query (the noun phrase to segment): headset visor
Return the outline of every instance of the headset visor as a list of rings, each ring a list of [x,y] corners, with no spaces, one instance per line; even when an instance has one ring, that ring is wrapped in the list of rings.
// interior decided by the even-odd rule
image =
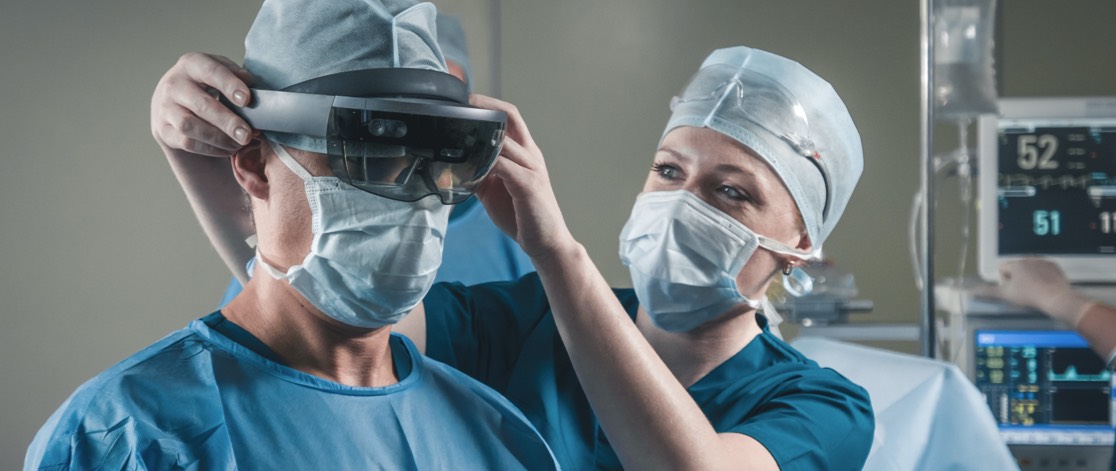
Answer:
[[[360,98],[258,90],[254,90],[256,96],[252,107],[239,110],[250,124],[259,129],[304,135],[324,139],[330,166],[335,176],[369,193],[401,201],[416,201],[430,195],[438,195],[443,204],[457,204],[472,195],[490,170],[499,154],[506,127],[507,114],[439,100],[398,98]]]

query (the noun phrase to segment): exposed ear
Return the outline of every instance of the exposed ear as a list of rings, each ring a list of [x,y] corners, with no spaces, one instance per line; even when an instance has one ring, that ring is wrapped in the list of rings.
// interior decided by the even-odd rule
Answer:
[[[812,244],[807,234],[804,231],[800,236],[799,240],[795,247],[796,249],[808,252],[812,251]]]
[[[269,182],[265,172],[266,168],[264,152],[265,147],[258,139],[251,142],[231,156],[231,163],[236,180],[251,197],[267,201],[269,193]]]

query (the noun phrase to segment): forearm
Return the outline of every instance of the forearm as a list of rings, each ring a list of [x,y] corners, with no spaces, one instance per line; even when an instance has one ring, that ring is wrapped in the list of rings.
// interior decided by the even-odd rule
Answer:
[[[1109,356],[1116,347],[1116,308],[1100,303],[1093,303],[1087,308],[1077,324],[1077,329],[1101,358],[1107,361]]]
[[[210,241],[231,272],[243,283],[247,281],[245,265],[254,254],[254,250],[245,243],[245,239],[253,233],[250,210],[244,193],[236,181],[227,158],[217,158],[196,155],[162,146],[163,150],[174,173],[185,193],[194,213]]]
[[[745,463],[728,460],[731,454],[698,406],[635,326],[581,246],[576,244],[562,253],[533,260],[548,295],[558,328],[580,382],[609,440],[626,469],[706,469],[737,468]]]

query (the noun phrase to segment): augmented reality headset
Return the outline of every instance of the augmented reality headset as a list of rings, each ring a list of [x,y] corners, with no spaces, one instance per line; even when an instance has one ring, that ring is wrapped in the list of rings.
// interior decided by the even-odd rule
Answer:
[[[443,204],[457,204],[472,195],[495,163],[505,134],[507,113],[468,106],[464,84],[454,77],[437,71],[414,69],[370,69],[336,74],[297,84],[279,91],[252,89],[252,100],[247,107],[229,106],[255,129],[301,135],[324,140],[324,151],[335,176],[369,193],[401,201],[414,201],[437,194]]]

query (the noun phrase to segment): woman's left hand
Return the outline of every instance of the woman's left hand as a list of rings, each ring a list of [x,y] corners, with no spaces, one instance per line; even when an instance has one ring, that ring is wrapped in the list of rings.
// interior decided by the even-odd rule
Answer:
[[[494,223],[517,242],[532,259],[542,259],[562,253],[577,244],[566,226],[552,188],[542,153],[535,143],[517,108],[512,104],[490,97],[474,94],[470,98],[470,104],[477,107],[505,112],[508,116],[508,127],[500,155],[486,180],[478,190],[477,195]]]

